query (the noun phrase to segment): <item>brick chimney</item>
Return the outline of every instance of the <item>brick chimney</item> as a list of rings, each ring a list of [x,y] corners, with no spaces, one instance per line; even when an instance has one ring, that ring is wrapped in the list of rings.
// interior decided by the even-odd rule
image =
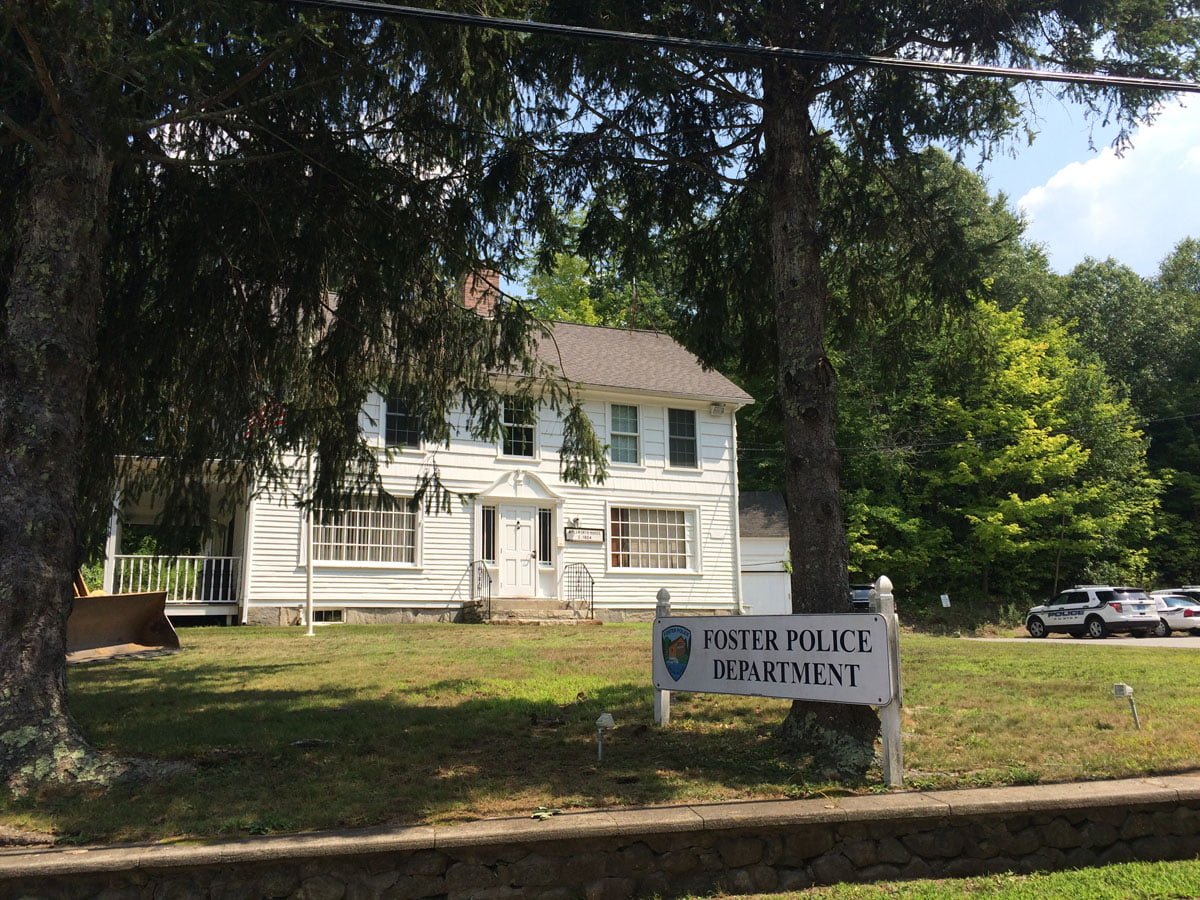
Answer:
[[[463,289],[463,304],[469,310],[473,310],[480,316],[491,317],[500,299],[500,273],[494,269],[485,269],[479,272],[469,273],[465,279]]]

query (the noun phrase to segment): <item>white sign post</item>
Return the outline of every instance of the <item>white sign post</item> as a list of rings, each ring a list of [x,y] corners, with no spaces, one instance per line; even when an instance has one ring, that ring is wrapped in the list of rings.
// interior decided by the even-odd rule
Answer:
[[[894,692],[889,702],[880,708],[882,739],[884,781],[890,787],[898,787],[903,785],[903,759],[901,737],[901,709],[903,696],[899,662],[899,631],[891,580],[882,575],[875,583],[870,593],[872,609],[886,620],[893,675]]]
[[[654,721],[656,725],[663,726],[669,724],[670,718],[671,694],[669,690],[656,690],[654,696]],[[670,616],[670,593],[663,587],[657,594],[655,640],[654,647],[658,646],[657,622],[666,619]]]

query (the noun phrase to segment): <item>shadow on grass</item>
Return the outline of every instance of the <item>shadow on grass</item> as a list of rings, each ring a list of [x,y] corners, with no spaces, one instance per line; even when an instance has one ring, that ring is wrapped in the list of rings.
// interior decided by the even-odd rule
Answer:
[[[452,677],[409,691],[399,688],[368,691],[333,686],[316,689],[263,688],[254,683],[302,672],[301,663],[218,666],[194,664],[148,674],[133,667],[112,670],[75,693],[74,708],[84,730],[98,747],[122,755],[174,758],[196,762],[196,772],[161,783],[116,787],[103,794],[80,790],[47,792],[29,801],[0,806],[19,815],[37,813],[58,832],[80,841],[141,839],[166,836],[212,836],[400,823],[461,821],[482,816],[527,814],[538,806],[573,808],[672,803],[768,793],[777,796],[796,778],[796,767],[781,757],[768,722],[779,722],[787,707],[777,701],[677,696],[675,725],[665,731],[652,725],[652,690],[648,683],[618,683],[556,703],[490,695],[482,681]],[[619,725],[606,741],[604,762],[597,763],[595,719],[609,711]]]

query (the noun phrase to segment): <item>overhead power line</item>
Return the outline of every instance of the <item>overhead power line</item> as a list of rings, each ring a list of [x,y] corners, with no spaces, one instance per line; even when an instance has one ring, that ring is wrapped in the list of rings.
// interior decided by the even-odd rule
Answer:
[[[840,446],[836,449],[841,453],[877,453],[885,455],[899,453],[913,456],[926,455],[964,446],[988,447],[1006,447],[1012,445],[1012,435],[992,438],[949,438],[941,440],[920,440],[905,444],[887,444]],[[737,451],[740,456],[771,459],[780,458],[786,453],[782,444],[772,445],[738,443]],[[1140,428],[1148,428],[1158,424],[1200,418],[1200,411],[1163,417],[1144,419],[1131,423]],[[1091,432],[1085,433],[1080,430],[1065,429],[1052,431],[1052,436],[1061,435],[1081,440],[1089,436]]]
[[[712,56],[747,58],[759,60],[791,60],[844,66],[881,68],[1030,81],[1051,82],[1184,93],[1200,93],[1200,84],[1175,80],[1094,73],[1069,72],[973,64],[771,46],[761,46],[551,23],[397,5],[369,0],[267,0],[288,5],[341,10],[382,18],[402,18],[465,27],[479,27],[502,31],[553,36],[593,42],[607,42],[675,50]]]

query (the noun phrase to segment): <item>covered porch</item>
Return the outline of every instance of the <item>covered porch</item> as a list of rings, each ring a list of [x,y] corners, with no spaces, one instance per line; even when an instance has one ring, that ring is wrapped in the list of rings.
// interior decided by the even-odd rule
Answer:
[[[176,529],[173,541],[168,541],[160,524],[163,510],[163,497],[149,492],[137,494],[122,490],[115,498],[105,551],[103,590],[109,593],[160,591],[167,592],[167,615],[173,622],[221,619],[228,625],[239,620],[246,588],[247,504],[242,487],[216,483],[206,486],[207,506],[184,529]]]

